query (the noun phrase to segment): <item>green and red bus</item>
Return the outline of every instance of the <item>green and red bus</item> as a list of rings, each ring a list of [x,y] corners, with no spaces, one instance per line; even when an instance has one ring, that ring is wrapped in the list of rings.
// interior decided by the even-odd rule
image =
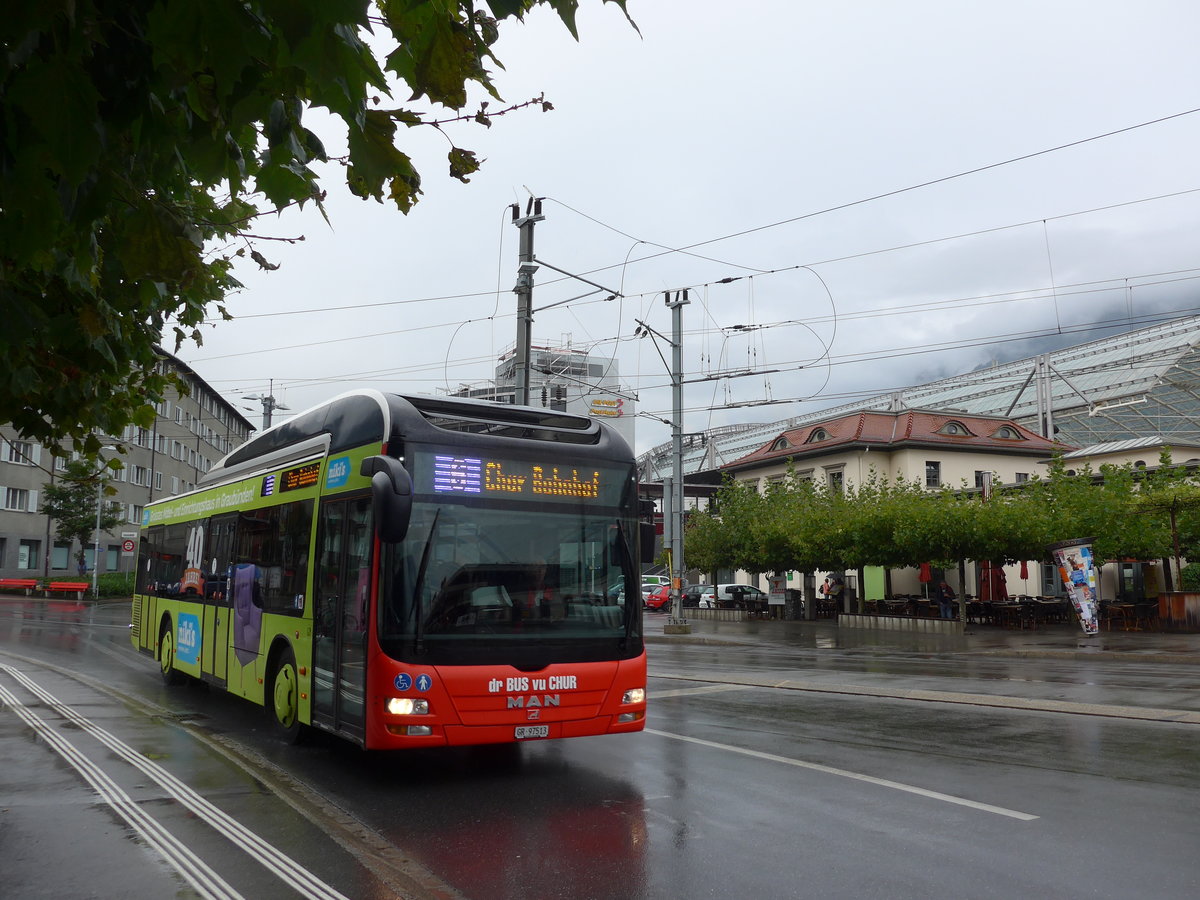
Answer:
[[[283,738],[296,739],[306,727],[332,732],[370,749],[494,743],[639,731],[644,727],[646,670],[640,597],[634,587],[653,527],[639,521],[636,476],[631,449],[615,431],[594,419],[548,410],[445,397],[405,396],[368,390],[347,393],[255,436],[211,468],[195,491],[147,505],[141,529],[131,629],[134,647],[156,659],[167,682],[198,678],[264,707]]]

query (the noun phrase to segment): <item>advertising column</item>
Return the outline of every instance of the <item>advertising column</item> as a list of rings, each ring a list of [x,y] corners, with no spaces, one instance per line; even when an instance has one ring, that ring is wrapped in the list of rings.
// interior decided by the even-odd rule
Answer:
[[[768,576],[769,589],[768,596],[768,606],[771,618],[784,618],[784,609],[786,602],[786,593],[787,577],[782,575]]]
[[[1064,589],[1079,619],[1080,624],[1085,633],[1091,635],[1099,633],[1098,618],[1099,596],[1097,590],[1099,579],[1092,553],[1092,537],[1052,543],[1049,548],[1053,556]]]

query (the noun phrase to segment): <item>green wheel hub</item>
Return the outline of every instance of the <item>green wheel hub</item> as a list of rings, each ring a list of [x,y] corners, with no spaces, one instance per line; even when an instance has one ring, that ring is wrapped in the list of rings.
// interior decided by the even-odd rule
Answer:
[[[296,723],[298,716],[298,684],[295,666],[289,660],[279,667],[276,673],[273,685],[273,703],[275,719],[284,729],[289,729]]]
[[[174,656],[173,636],[168,628],[163,632],[160,644],[160,665],[163,676],[166,677],[172,673]]]

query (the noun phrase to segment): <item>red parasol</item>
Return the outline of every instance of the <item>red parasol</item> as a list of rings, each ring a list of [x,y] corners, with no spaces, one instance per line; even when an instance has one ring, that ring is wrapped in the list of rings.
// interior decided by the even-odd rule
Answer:
[[[921,563],[919,571],[919,580],[924,586],[923,590],[924,596],[928,597],[928,585],[932,578],[931,568],[929,563]]]

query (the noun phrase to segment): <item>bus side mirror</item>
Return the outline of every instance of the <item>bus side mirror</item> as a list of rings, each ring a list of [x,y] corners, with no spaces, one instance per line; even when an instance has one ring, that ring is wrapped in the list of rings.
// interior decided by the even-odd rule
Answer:
[[[657,540],[657,535],[656,528],[653,522],[639,522],[640,556],[642,564],[645,565],[652,562],[654,558]]]
[[[359,474],[371,477],[372,491],[372,503],[376,533],[382,543],[398,543],[404,539],[410,523],[413,498],[412,481],[408,472],[398,460],[384,456],[373,456],[363,459]]]

